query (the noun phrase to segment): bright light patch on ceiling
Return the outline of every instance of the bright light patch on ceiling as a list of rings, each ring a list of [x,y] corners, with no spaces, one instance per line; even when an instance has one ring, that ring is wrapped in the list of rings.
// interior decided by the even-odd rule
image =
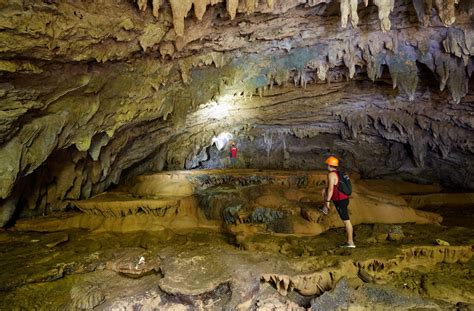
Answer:
[[[230,95],[225,95],[217,97],[215,100],[209,102],[200,110],[200,114],[204,117],[212,119],[222,120],[230,116],[230,110],[235,110],[235,100],[234,96]]]
[[[233,139],[233,135],[231,133],[227,132],[223,132],[218,135],[219,136],[214,136],[212,139],[212,143],[213,145],[214,143],[218,150],[222,150],[227,144],[229,141]]]

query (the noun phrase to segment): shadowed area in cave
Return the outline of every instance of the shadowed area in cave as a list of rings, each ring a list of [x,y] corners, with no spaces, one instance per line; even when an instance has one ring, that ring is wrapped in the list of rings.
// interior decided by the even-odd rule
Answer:
[[[474,226],[474,0],[135,0],[71,1],[11,0],[0,2],[0,309],[77,310],[426,310],[470,310],[474,308],[473,256]],[[330,187],[325,159],[336,156],[352,181],[349,209],[350,222],[355,226],[355,249],[338,247],[346,241],[344,225],[334,206],[324,215],[322,191]]]

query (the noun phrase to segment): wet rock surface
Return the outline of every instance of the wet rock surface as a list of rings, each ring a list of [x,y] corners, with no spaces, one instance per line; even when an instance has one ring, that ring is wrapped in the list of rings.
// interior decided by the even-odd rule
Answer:
[[[89,310],[94,308],[103,302],[105,298],[99,286],[95,285],[79,285],[71,289],[70,295],[71,303],[73,307],[81,310]]]
[[[318,236],[308,237],[282,237],[267,235],[258,237],[268,247],[264,250],[247,251],[236,246],[228,235],[201,229],[186,231],[139,232],[123,234],[101,233],[89,233],[82,231],[68,231],[70,241],[55,247],[57,255],[52,254],[50,249],[30,240],[41,240],[48,234],[42,233],[0,232],[1,249],[5,250],[0,258],[2,285],[7,279],[10,285],[0,290],[0,308],[47,308],[53,311],[72,304],[78,308],[92,308],[99,310],[114,308],[158,308],[164,310],[173,310],[194,308],[215,309],[269,310],[275,308],[320,310],[329,304],[345,307],[374,308],[453,308],[457,305],[468,305],[474,303],[472,278],[473,252],[471,246],[474,241],[471,228],[405,224],[401,227],[407,237],[402,244],[395,245],[388,241],[377,243],[363,243],[371,234],[374,225],[355,226],[357,249],[347,251],[337,247],[344,239],[343,229],[333,229]],[[109,270],[110,262],[121,268],[121,263],[139,256],[160,259],[160,273],[145,274],[139,278],[134,278]],[[63,266],[63,273],[53,278],[41,278],[25,277],[25,273],[47,274],[54,266]],[[434,235],[450,241],[453,246],[434,246],[429,237]],[[364,283],[360,276],[362,268],[372,281]]]
[[[241,247],[248,247],[246,240],[255,234],[308,235],[318,234],[334,227],[343,225],[334,209],[327,215],[322,213],[318,208],[324,204],[320,194],[325,185],[326,173],[319,171],[293,171],[234,169],[231,176],[224,177],[224,170],[173,171],[139,176],[128,185],[124,185],[116,191],[101,194],[91,199],[72,202],[82,213],[74,212],[64,213],[62,218],[50,217],[18,220],[15,226],[16,230],[29,231],[57,231],[74,228],[80,228],[98,231],[131,232],[146,228],[151,231],[200,228],[211,228],[232,234]],[[369,241],[388,240],[394,242],[405,238],[400,228],[389,223],[438,223],[442,221],[442,217],[436,214],[411,208],[404,196],[380,192],[375,184],[369,187],[354,176],[353,189],[349,210],[353,224],[368,223],[386,223],[376,227]],[[172,187],[177,190],[170,192],[167,180],[172,180]],[[411,201],[416,200],[416,196],[408,192]]]
[[[165,310],[208,309],[270,310],[276,308],[303,310],[310,308],[318,310],[332,303],[341,307],[376,308],[444,308],[473,303],[472,290],[473,238],[472,227],[439,226],[440,216],[408,207],[410,202],[419,209],[430,195],[439,200],[440,187],[398,183],[396,189],[390,192],[379,192],[387,188],[387,182],[353,179],[353,193],[349,210],[355,227],[357,248],[350,250],[338,247],[345,239],[342,223],[333,208],[327,216],[317,210],[326,174],[316,171],[296,171],[234,170],[233,177],[224,177],[221,170],[201,170],[189,172],[170,172],[141,176],[112,193],[106,193],[92,199],[76,202],[81,211],[65,213],[59,217],[51,216],[19,220],[15,227],[0,232],[1,255],[0,296],[7,307],[59,309],[70,307],[103,310],[113,309],[156,308]],[[151,213],[150,207],[168,206],[163,213]],[[45,295],[49,298],[37,305],[37,298]],[[468,211],[472,210],[461,199],[462,206]],[[173,180],[171,193],[166,180]],[[446,196],[448,204],[452,203],[452,194]]]

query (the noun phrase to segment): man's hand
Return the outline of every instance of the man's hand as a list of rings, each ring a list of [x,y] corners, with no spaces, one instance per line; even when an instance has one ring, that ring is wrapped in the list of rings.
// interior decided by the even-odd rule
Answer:
[[[329,211],[331,209],[330,202],[325,202],[325,206]]]

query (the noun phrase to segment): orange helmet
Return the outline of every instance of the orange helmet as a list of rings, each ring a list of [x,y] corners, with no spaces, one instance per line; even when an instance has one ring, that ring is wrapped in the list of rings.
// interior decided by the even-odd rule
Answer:
[[[339,161],[336,157],[332,156],[331,156],[326,159],[325,163],[331,166],[337,167],[338,165],[339,167]]]

